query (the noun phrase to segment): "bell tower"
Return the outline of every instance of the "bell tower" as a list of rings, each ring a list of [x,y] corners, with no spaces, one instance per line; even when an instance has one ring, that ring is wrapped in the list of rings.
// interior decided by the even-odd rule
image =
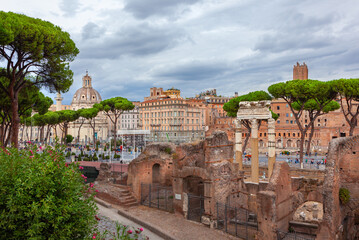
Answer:
[[[297,80],[298,79],[303,80],[307,80],[308,78],[308,68],[304,61],[302,65],[297,62],[297,63],[293,68],[293,80]]]
[[[88,75],[88,71],[86,69],[86,74],[83,78],[83,87],[88,88],[92,88],[92,78]]]

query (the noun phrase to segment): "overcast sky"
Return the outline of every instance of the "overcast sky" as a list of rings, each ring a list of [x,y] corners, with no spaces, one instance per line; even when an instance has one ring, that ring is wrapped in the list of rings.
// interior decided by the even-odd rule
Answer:
[[[270,84],[292,79],[292,67],[297,62],[306,62],[309,69],[309,79],[328,80],[339,78],[359,77],[359,3],[355,0],[300,0],[274,0],[268,1],[240,0],[32,0],[12,0],[2,2],[0,9],[20,13],[50,21],[69,33],[81,52],[70,66],[74,73],[74,83],[68,93],[63,94],[65,104],[70,104],[73,94],[82,84],[82,77],[87,69],[93,80],[93,87],[100,92],[103,99],[119,96],[142,101],[144,96],[148,96],[150,87],[179,88],[183,97],[191,97],[202,91],[216,88],[219,95],[232,96],[235,91],[243,94],[256,90],[266,90]]]

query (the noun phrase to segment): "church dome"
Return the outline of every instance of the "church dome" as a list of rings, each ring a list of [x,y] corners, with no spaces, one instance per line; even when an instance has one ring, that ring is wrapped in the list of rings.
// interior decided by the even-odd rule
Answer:
[[[77,90],[73,97],[71,105],[75,107],[77,104],[77,107],[84,106],[88,107],[92,107],[93,104],[98,103],[102,101],[102,99],[100,95],[96,90],[92,88],[92,78],[88,75],[87,71],[86,74],[83,78],[83,87]]]

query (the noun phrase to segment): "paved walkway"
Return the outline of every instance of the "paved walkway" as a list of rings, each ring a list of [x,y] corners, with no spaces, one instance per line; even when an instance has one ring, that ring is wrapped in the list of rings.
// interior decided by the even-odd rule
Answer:
[[[112,221],[116,221],[124,225],[126,225],[130,226],[134,228],[144,228],[144,230],[143,234],[151,239],[156,240],[162,240],[165,238],[162,238],[147,229],[143,226],[136,223],[128,219],[123,216],[118,214],[116,209],[112,208],[107,208],[99,204],[97,204],[97,205],[99,209],[98,211],[100,215],[104,216],[112,220]],[[105,221],[106,228],[109,229],[115,229],[115,224],[109,221]]]
[[[137,206],[129,208],[124,208],[116,205],[112,205],[112,209],[107,209],[101,206],[102,211],[110,211],[108,214],[115,215],[114,211],[118,210],[118,214],[137,223],[138,226],[143,226],[145,230],[149,229],[162,237],[148,235],[151,240],[163,239],[174,240],[225,240],[229,239],[233,240],[237,240],[240,238],[236,238],[219,230],[209,228],[200,223],[186,220],[182,215],[167,212],[156,209],[143,206]]]

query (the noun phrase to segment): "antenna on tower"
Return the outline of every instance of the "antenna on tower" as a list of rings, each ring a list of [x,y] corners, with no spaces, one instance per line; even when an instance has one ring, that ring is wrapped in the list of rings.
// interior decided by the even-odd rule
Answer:
[[[86,75],[88,75],[88,70],[86,68]]]

